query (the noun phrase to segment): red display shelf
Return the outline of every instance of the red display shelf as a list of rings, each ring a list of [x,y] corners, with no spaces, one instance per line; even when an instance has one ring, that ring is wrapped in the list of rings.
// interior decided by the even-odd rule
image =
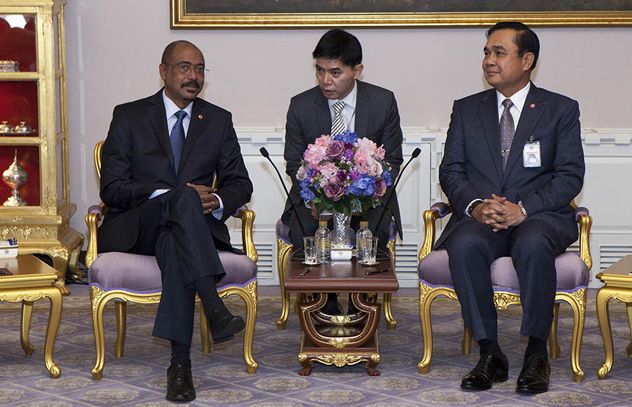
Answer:
[[[5,16],[0,16],[0,60],[10,60],[19,62],[19,71],[26,72],[32,72],[37,71],[36,58],[36,46],[35,19],[35,15],[7,15]]]
[[[38,121],[37,82],[33,81],[4,81],[0,83],[0,123],[7,121],[9,125],[13,127],[23,122],[35,130],[39,129]],[[0,136],[21,136],[23,135],[34,136],[38,133],[20,134],[21,133],[6,134],[2,133]]]

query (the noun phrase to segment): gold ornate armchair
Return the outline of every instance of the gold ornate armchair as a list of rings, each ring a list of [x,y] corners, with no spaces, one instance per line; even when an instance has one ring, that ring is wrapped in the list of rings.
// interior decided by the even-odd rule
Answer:
[[[586,290],[592,265],[589,243],[589,235],[592,221],[587,208],[576,208],[576,218],[579,228],[579,255],[571,252],[564,253],[556,258],[557,283],[554,316],[549,337],[550,356],[557,359],[561,351],[557,339],[557,323],[559,312],[559,305],[562,300],[569,304],[573,312],[573,328],[570,358],[574,381],[582,382],[584,373],[580,366],[580,350],[583,332],[586,302]],[[437,297],[443,296],[453,300],[458,300],[452,284],[448,263],[448,256],[446,250],[433,250],[435,238],[435,222],[451,213],[453,208],[448,204],[439,201],[423,213],[425,228],[424,241],[419,251],[419,264],[418,268],[419,282],[419,311],[424,343],[422,359],[418,364],[418,369],[423,375],[429,372],[432,355],[433,338],[430,311],[432,303]],[[503,310],[512,305],[520,304],[519,290],[515,270],[509,257],[496,259],[492,265],[492,281],[494,285],[494,299],[497,309]],[[461,346],[464,354],[470,353],[472,338],[465,328]]]
[[[96,352],[96,360],[92,373],[93,379],[101,379],[105,360],[105,338],[103,314],[106,304],[111,300],[116,300],[115,305],[117,335],[114,345],[114,356],[123,357],[126,332],[126,302],[146,304],[159,303],[161,294],[161,282],[160,271],[154,257],[119,252],[97,253],[97,233],[98,225],[107,208],[102,204],[91,207],[85,218],[89,233],[86,264],[89,268],[90,293]],[[220,251],[220,258],[227,274],[218,284],[218,294],[223,298],[232,295],[238,295],[246,305],[246,324],[243,348],[244,358],[248,373],[255,373],[257,368],[252,352],[257,306],[257,255],[252,235],[255,212],[243,207],[234,216],[242,220],[242,240],[246,256]],[[203,352],[207,353],[211,351],[208,322],[200,306],[200,332]],[[100,178],[102,140],[94,148],[94,161],[97,173]]]
[[[287,272],[288,263],[294,247],[289,238],[289,227],[279,219],[276,225],[277,251],[277,266],[281,296],[281,306],[282,304],[281,314],[275,325],[280,329],[284,329],[289,316],[290,302],[290,295],[285,290],[284,283]],[[392,294],[388,293],[383,293],[383,303],[384,313],[388,329],[394,329],[397,323],[392,313]],[[389,242],[386,244],[390,255],[395,261],[395,246],[397,230],[393,221],[389,226]]]

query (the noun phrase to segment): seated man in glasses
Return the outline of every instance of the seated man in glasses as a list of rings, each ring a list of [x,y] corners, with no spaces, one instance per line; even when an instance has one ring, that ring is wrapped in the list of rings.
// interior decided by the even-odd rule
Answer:
[[[230,113],[197,97],[204,83],[206,69],[203,54],[196,46],[186,41],[177,41],[168,45],[163,52],[159,72],[165,86],[154,95],[116,107],[102,154],[101,198],[110,208],[99,230],[99,251],[118,251],[155,256],[162,274],[162,295],[152,335],[170,340],[172,349],[171,364],[167,372],[167,400],[180,402],[193,401],[196,396],[191,375],[190,346],[192,337],[195,295],[199,295],[210,324],[214,341],[218,342],[229,339],[244,328],[244,319],[231,314],[217,294],[216,284],[225,274],[217,250],[232,250],[225,220],[250,199],[253,188],[243,161]],[[213,175],[217,175],[217,190],[212,189]]]

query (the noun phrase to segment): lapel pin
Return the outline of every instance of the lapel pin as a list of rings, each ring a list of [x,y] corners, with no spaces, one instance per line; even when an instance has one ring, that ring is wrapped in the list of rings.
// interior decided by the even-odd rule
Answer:
[[[199,114],[198,116],[198,120],[199,118],[200,120],[204,118],[205,117],[201,114]],[[534,106],[533,104],[532,106]]]
[[[530,106],[531,109],[535,108],[536,106],[533,102]]]

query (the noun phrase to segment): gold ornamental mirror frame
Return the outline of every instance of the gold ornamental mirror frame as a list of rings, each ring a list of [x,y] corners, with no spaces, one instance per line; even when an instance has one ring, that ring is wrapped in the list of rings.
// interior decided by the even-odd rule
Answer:
[[[170,0],[171,29],[278,28],[352,27],[447,27],[488,26],[500,21],[520,21],[532,26],[632,26],[632,0],[604,0],[597,2],[588,2],[580,0],[489,0],[484,2],[472,1],[464,7],[462,1],[457,11],[455,3],[442,0],[243,0]]]

